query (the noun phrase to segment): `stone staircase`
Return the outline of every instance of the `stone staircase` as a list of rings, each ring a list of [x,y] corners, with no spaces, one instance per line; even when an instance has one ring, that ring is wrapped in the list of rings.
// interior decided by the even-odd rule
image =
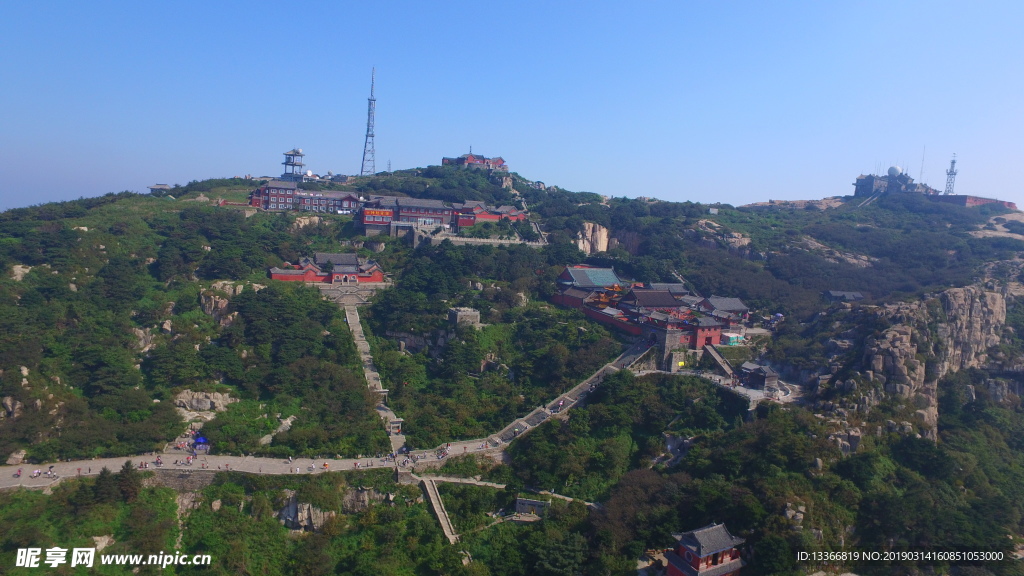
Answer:
[[[444,534],[451,544],[455,544],[458,540],[458,537],[438,491],[434,480],[427,478],[421,479],[423,488],[434,511],[440,522]]]

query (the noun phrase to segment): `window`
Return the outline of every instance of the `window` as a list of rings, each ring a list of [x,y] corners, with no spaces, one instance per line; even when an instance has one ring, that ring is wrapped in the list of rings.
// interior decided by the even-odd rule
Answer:
[[[275,203],[273,203],[269,206],[273,209],[275,209],[277,208],[277,204]]]

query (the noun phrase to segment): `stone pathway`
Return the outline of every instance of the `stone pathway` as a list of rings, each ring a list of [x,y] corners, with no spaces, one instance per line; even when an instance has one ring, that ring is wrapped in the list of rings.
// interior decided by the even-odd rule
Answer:
[[[149,470],[178,470],[187,473],[234,471],[258,474],[313,474],[328,471],[371,470],[383,467],[394,469],[395,463],[376,458],[320,459],[303,458],[290,462],[286,459],[264,457],[215,455],[207,456],[200,454],[193,464],[188,466],[174,464],[174,460],[184,460],[188,454],[183,451],[176,454],[155,453],[135,456],[52,463],[57,479],[44,475],[34,478],[29,477],[36,470],[47,471],[52,464],[27,464],[15,466],[0,466],[0,489],[20,486],[28,488],[46,488],[54,485],[62,480],[78,476],[80,471],[81,476],[96,476],[104,466],[114,472],[118,472],[127,460],[137,467],[140,463],[149,462]],[[158,455],[162,458],[164,465],[157,469],[156,460]],[[14,476],[20,468],[23,472],[20,478]],[[322,467],[324,463],[328,464],[327,468]]]
[[[344,308],[348,325],[356,345],[362,364],[365,378],[370,389],[378,394],[381,400],[376,409],[382,420],[389,437],[393,452],[397,454],[405,445],[405,436],[401,434],[391,434],[391,422],[398,419],[394,412],[384,404],[384,391],[380,376],[375,367],[373,360],[369,343],[366,339],[361,325],[357,307],[353,305],[346,305]]]
[[[455,530],[438,491],[434,480],[429,478],[422,478],[421,483],[431,505],[441,525],[443,531],[450,544],[455,544],[459,537]]]

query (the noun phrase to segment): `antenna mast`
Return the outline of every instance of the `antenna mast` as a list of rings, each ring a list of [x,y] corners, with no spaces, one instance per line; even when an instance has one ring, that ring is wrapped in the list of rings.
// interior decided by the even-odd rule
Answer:
[[[372,176],[375,172],[374,124],[375,120],[375,99],[374,95],[375,75],[375,68],[373,68],[371,78],[371,93],[368,99],[368,111],[367,128],[362,159],[361,176]]]
[[[947,179],[944,195],[951,195],[953,194],[955,178],[958,172],[956,169],[956,154],[954,153],[951,161],[950,168],[946,171]]]

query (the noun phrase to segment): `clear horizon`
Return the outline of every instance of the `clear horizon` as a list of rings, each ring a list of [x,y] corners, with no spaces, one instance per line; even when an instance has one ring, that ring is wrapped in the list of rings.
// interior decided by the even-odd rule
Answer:
[[[443,11],[417,3],[342,6],[325,3],[227,3],[211,6],[129,5],[111,2],[8,5],[3,23],[0,105],[0,209],[191,181],[217,177],[278,175],[285,150],[301,147],[312,172],[359,173],[371,68],[377,67],[376,169],[425,167],[468,151],[505,158],[513,172],[565,188],[607,195],[740,204],[852,195],[855,176],[899,165],[917,180],[942,190],[951,156],[958,154],[956,192],[1024,203],[1020,103],[1024,49],[1017,29],[1024,5],[1002,1],[970,5],[917,1],[904,3],[803,3],[779,6],[745,2],[723,5],[655,2],[628,7],[607,1],[579,6],[528,2],[511,9]]]

